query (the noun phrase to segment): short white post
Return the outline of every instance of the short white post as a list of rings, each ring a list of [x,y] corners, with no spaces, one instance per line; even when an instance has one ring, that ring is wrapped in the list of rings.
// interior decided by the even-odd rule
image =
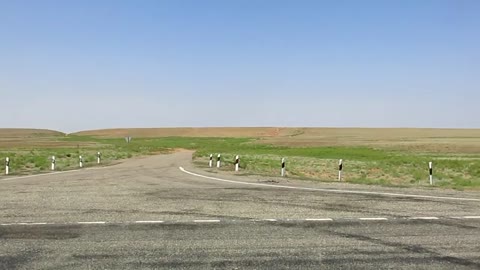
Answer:
[[[79,159],[79,167],[82,168],[83,166],[83,158],[80,154]]]
[[[284,177],[285,175],[285,158],[282,158],[281,163],[281,176]]]
[[[54,171],[55,170],[55,166],[56,160],[55,156],[52,156],[51,159],[51,170]]]
[[[221,154],[218,154],[217,159],[217,168],[220,168],[221,164]]]
[[[341,181],[342,179],[342,173],[343,165],[343,161],[341,158],[339,161],[339,165],[338,169],[339,167],[338,171],[339,169],[338,176],[338,181]]]
[[[238,172],[239,170],[239,158],[238,154],[235,158],[235,172]]]
[[[209,166],[210,168],[213,167],[213,154],[210,154],[209,161]]]
[[[9,157],[6,157],[5,162],[5,174],[8,175],[9,173],[9,166],[10,162]]]
[[[429,177],[430,185],[433,185],[433,166],[432,162],[429,162]]]
[[[100,164],[101,158],[101,153],[99,152],[97,152],[97,164]]]

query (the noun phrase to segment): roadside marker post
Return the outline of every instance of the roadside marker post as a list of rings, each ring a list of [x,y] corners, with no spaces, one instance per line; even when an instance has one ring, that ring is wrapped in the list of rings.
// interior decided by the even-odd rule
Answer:
[[[209,161],[209,167],[212,168],[213,166],[213,154],[210,154]]]
[[[83,158],[80,154],[79,159],[79,167],[82,168],[83,166]]]
[[[239,158],[238,154],[235,158],[235,172],[238,172],[239,170]]]
[[[97,164],[100,164],[101,160],[101,153],[99,152],[97,152]]]
[[[8,175],[9,173],[9,167],[10,161],[9,157],[6,157],[5,162],[5,174]]]
[[[51,170],[54,171],[55,169],[56,160],[55,156],[52,156],[51,159]]]
[[[221,154],[218,154],[217,159],[217,168],[220,168],[221,164]]]
[[[284,177],[285,175],[285,164],[286,166],[285,162],[286,164],[285,158],[282,158],[281,163],[281,176]]]
[[[339,169],[338,176],[338,181],[341,181],[342,179],[342,173],[343,165],[343,161],[341,158],[339,161],[339,165],[338,169],[339,167],[338,171]]]
[[[431,162],[429,162],[429,177],[430,185],[433,185],[433,163]]]

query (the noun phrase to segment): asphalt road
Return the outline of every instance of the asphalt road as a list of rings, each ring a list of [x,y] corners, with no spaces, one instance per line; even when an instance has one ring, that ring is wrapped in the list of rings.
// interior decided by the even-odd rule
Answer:
[[[480,269],[480,194],[473,192],[401,189],[351,185],[342,183],[315,183],[300,181],[235,176],[195,169],[190,165],[191,153],[182,152],[174,154],[133,160],[111,167],[25,178],[0,178],[0,269],[285,269],[389,269]],[[180,166],[191,172],[214,178],[199,177],[179,171]]]

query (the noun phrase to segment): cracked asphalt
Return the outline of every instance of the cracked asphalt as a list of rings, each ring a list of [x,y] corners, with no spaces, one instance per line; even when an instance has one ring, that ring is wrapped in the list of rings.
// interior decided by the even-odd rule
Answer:
[[[127,161],[115,166],[27,178],[0,178],[0,269],[282,269],[413,269],[480,269],[480,218],[480,201],[387,196],[380,193],[396,193],[461,198],[480,199],[480,193],[430,189],[402,189],[353,185],[342,183],[319,183],[282,179],[237,176],[213,170],[204,171],[191,166],[191,152],[179,152],[171,155],[162,155]],[[375,191],[380,194],[357,194],[280,188],[275,185],[341,190]],[[199,174],[248,183],[261,183],[269,186],[260,186],[224,182],[193,176],[180,171],[179,166]],[[438,217],[438,220],[410,220],[411,217]],[[164,221],[157,224],[137,224],[136,221]],[[199,220],[218,220],[218,223],[195,223]],[[363,221],[358,218],[380,218],[388,219]],[[101,224],[79,224],[79,222],[106,222]],[[332,221],[307,221],[307,219],[327,219]],[[472,217],[471,219],[453,217]]]

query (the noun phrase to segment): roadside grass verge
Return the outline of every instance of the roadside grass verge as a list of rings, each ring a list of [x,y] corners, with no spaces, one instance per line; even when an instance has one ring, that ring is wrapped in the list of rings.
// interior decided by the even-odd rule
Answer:
[[[440,153],[422,153],[391,149],[377,149],[363,146],[359,147],[336,146],[322,147],[296,147],[278,146],[260,143],[251,138],[207,138],[177,137],[151,138],[134,138],[128,145],[124,139],[107,139],[71,135],[55,139],[60,144],[77,145],[77,147],[48,147],[0,148],[0,158],[10,157],[12,174],[32,174],[50,170],[50,156],[55,155],[57,159],[57,171],[78,168],[78,155],[84,156],[84,167],[96,166],[96,151],[102,152],[102,164],[109,164],[116,160],[153,154],[166,153],[175,149],[188,149],[194,151],[193,160],[196,165],[207,169],[209,154],[214,154],[214,161],[218,153],[222,154],[222,171],[233,171],[234,155],[240,155],[240,174],[250,174],[272,176],[280,176],[280,162],[283,157],[287,159],[287,177],[320,181],[338,181],[338,159],[344,159],[343,181],[362,184],[406,187],[411,186],[430,186],[428,180],[428,162],[433,160],[435,186],[439,187],[461,189],[480,189],[480,155],[462,154],[451,155]]]

